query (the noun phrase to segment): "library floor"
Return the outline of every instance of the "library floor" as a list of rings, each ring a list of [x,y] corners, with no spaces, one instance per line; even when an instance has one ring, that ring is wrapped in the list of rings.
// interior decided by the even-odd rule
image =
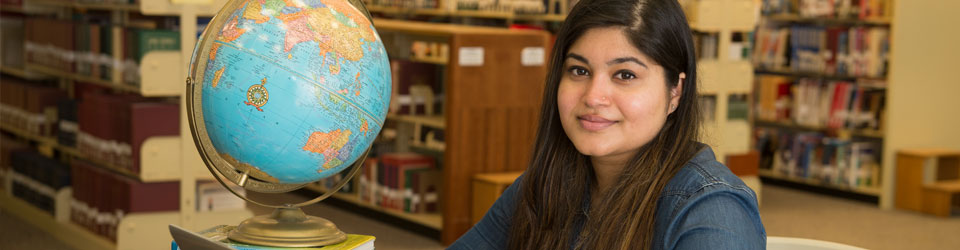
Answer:
[[[824,196],[770,185],[764,185],[761,213],[768,235],[810,238],[844,243],[870,249],[960,249],[960,217],[955,216],[949,219],[941,219],[911,212],[895,211],[883,211],[869,204]],[[345,231],[352,233],[376,235],[376,249],[443,249],[438,242],[377,221],[355,215],[351,212],[324,205],[315,205],[306,210],[307,214],[321,215],[331,219]],[[0,212],[0,249],[10,250],[29,249],[70,249],[50,236],[5,212]],[[266,209],[254,209],[255,213],[261,214],[270,211]],[[276,199],[303,199],[292,194],[287,197]]]

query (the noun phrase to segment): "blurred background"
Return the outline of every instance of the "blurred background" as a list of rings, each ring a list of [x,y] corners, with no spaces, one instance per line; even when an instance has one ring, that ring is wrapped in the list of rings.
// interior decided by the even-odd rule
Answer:
[[[718,158],[759,195],[761,216],[769,236],[809,239],[871,249],[960,249],[960,125],[960,83],[953,68],[960,57],[960,34],[950,27],[960,23],[960,0],[680,0],[692,28],[699,60],[700,97],[706,118],[704,142],[714,148]],[[200,161],[187,125],[183,84],[194,43],[226,0],[0,0],[0,231],[0,249],[169,249],[171,240],[166,224],[175,224],[197,231],[272,211],[241,200],[219,185]],[[393,91],[387,120],[359,174],[329,199],[305,208],[308,214],[326,217],[350,234],[373,235],[377,249],[440,249],[451,243],[478,221],[498,196],[525,168],[533,140],[544,78],[555,34],[575,0],[364,0],[390,57]],[[246,193],[251,197],[273,203],[305,201],[326,192],[346,177],[346,171],[294,192],[279,194]]]

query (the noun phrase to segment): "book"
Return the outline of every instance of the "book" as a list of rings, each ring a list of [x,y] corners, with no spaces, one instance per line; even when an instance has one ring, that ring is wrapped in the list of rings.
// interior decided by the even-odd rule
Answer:
[[[295,247],[289,248],[275,247],[251,245],[229,240],[227,236],[229,232],[235,229],[235,226],[221,225],[197,232],[196,234],[215,242],[219,242],[224,244],[230,248],[240,250],[374,250],[375,236],[352,234],[347,234],[347,239],[343,242],[337,244],[320,247]],[[181,250],[176,241],[172,241],[171,250]]]
[[[433,169],[436,165],[434,159],[428,156],[412,153],[391,153],[380,156],[382,166],[388,170],[386,183],[390,189],[386,207],[394,209],[408,211],[410,200],[413,196],[412,186],[406,183],[408,175],[413,174],[414,170]]]
[[[179,181],[144,183],[103,169],[80,160],[72,161],[73,201],[71,205],[71,220],[85,228],[93,232],[113,240],[116,240],[116,228],[126,213],[151,212],[174,211],[179,209]]]
[[[807,179],[822,184],[840,187],[869,187],[874,188],[879,185],[879,164],[881,143],[873,141],[858,141],[827,136],[826,134],[814,132],[797,132],[786,130],[758,127],[755,134],[756,151],[760,152],[760,168],[769,169],[779,174]]]

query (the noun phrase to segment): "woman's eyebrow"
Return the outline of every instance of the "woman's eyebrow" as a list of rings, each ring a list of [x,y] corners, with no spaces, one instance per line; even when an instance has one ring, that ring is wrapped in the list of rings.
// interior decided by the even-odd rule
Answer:
[[[569,58],[571,58],[582,62],[586,64],[589,64],[588,60],[584,57],[575,53],[568,53],[566,57]]]
[[[628,62],[633,62],[645,68],[648,68],[648,66],[635,57],[620,57],[622,58],[617,58],[608,62],[607,61],[607,65],[611,65],[623,63]]]

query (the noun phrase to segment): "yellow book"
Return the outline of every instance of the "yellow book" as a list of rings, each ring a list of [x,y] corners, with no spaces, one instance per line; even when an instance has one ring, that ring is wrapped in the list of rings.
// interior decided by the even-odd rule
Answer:
[[[227,237],[228,233],[233,230],[236,226],[220,225],[195,233],[210,240],[223,243],[230,248],[238,250],[370,250],[374,249],[374,245],[375,237],[367,235],[348,234],[345,241],[337,244],[320,247],[300,247],[290,248],[250,245],[229,240]],[[173,242],[171,250],[176,250],[180,249],[176,242]]]

